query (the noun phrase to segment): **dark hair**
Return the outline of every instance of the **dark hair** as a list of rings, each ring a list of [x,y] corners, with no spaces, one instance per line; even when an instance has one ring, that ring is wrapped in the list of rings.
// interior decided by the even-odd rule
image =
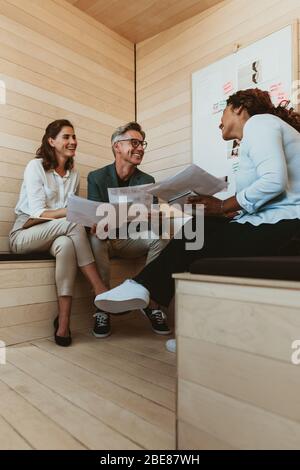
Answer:
[[[45,133],[43,137],[41,146],[37,149],[36,154],[36,158],[42,158],[42,162],[44,170],[48,171],[56,168],[58,164],[54,150],[51,146],[48,141],[49,137],[54,139],[64,127],[70,127],[74,129],[74,127],[70,121],[65,119],[60,119],[52,122],[46,127]],[[71,170],[74,165],[73,156],[66,161],[65,166],[65,170]]]
[[[273,114],[289,124],[299,132],[300,132],[300,113],[295,112],[293,108],[288,109],[290,102],[288,101],[282,101],[277,107],[273,105],[269,92],[256,88],[252,89],[241,90],[231,95],[227,100],[227,105],[232,105],[233,108],[237,108],[243,106],[247,111],[250,116],[258,114]]]

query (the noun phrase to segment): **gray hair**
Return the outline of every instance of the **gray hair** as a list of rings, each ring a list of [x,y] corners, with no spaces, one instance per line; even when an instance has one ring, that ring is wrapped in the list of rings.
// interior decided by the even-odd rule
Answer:
[[[145,133],[142,129],[141,125],[139,123],[135,122],[130,122],[126,124],[117,128],[114,132],[111,137],[111,144],[112,146],[121,139],[118,138],[121,137],[129,131],[132,130],[139,132],[142,136],[143,140],[145,139]]]

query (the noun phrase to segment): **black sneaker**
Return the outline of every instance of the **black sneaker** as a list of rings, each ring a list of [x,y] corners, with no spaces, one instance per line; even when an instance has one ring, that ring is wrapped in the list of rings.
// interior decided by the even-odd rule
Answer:
[[[93,315],[95,318],[95,322],[93,330],[93,334],[95,337],[102,338],[109,336],[111,333],[111,331],[110,318],[108,314],[99,310],[98,309],[94,315]]]
[[[153,331],[158,334],[162,335],[166,335],[171,333],[171,331],[167,323],[167,317],[165,313],[158,309],[152,309],[148,307],[141,309],[141,311],[149,320],[151,324]]]

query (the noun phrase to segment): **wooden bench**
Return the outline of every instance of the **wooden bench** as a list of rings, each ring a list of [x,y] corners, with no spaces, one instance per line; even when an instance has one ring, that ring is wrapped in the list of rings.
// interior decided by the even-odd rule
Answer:
[[[22,181],[24,169],[27,162],[24,157],[17,165],[9,163],[4,160],[0,162],[0,309],[0,339],[8,344],[13,344],[51,335],[53,331],[52,322],[57,313],[56,289],[54,279],[55,261],[49,256],[39,255],[35,256],[19,255],[12,260],[9,251],[8,235],[15,219],[14,208],[17,202]],[[72,310],[72,330],[92,325],[93,320],[92,315],[95,310],[89,286],[79,271],[76,281],[75,293]],[[124,279],[133,276],[141,269],[145,260],[141,258],[134,260],[112,260],[111,273],[113,286]],[[80,195],[86,198],[87,186],[86,178],[82,177]],[[26,154],[26,158],[31,159],[30,154]],[[115,322],[121,317],[116,317]],[[84,174],[81,167],[80,172]]]
[[[253,260],[226,260],[218,260],[206,260],[190,273],[176,274],[176,325],[178,373],[177,439],[178,449],[298,449],[300,441],[300,367],[292,363],[292,354],[298,357],[292,345],[295,340],[300,340],[300,268],[300,256],[267,261]],[[279,280],[285,276],[290,280]]]
[[[52,334],[52,325],[53,319],[57,314],[57,299],[54,275],[55,271],[55,260],[33,261],[0,261],[0,339],[8,344],[13,344],[49,336]],[[80,329],[91,326],[93,321],[92,315],[95,311],[90,287],[80,272],[78,272],[72,309],[72,330]],[[112,286],[137,273],[142,268],[144,261],[143,257],[135,260],[124,260],[116,259],[112,260]],[[113,321],[118,321],[118,316]]]

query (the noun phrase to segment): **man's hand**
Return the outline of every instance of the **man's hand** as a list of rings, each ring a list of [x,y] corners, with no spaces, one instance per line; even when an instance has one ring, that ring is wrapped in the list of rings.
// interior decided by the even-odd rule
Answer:
[[[97,236],[97,224],[94,224],[90,229],[90,234],[91,234],[95,236]],[[108,232],[108,224],[106,224],[102,230],[104,231],[102,232]]]
[[[98,224],[94,224],[90,229],[90,234],[95,235],[96,235],[97,225]]]

